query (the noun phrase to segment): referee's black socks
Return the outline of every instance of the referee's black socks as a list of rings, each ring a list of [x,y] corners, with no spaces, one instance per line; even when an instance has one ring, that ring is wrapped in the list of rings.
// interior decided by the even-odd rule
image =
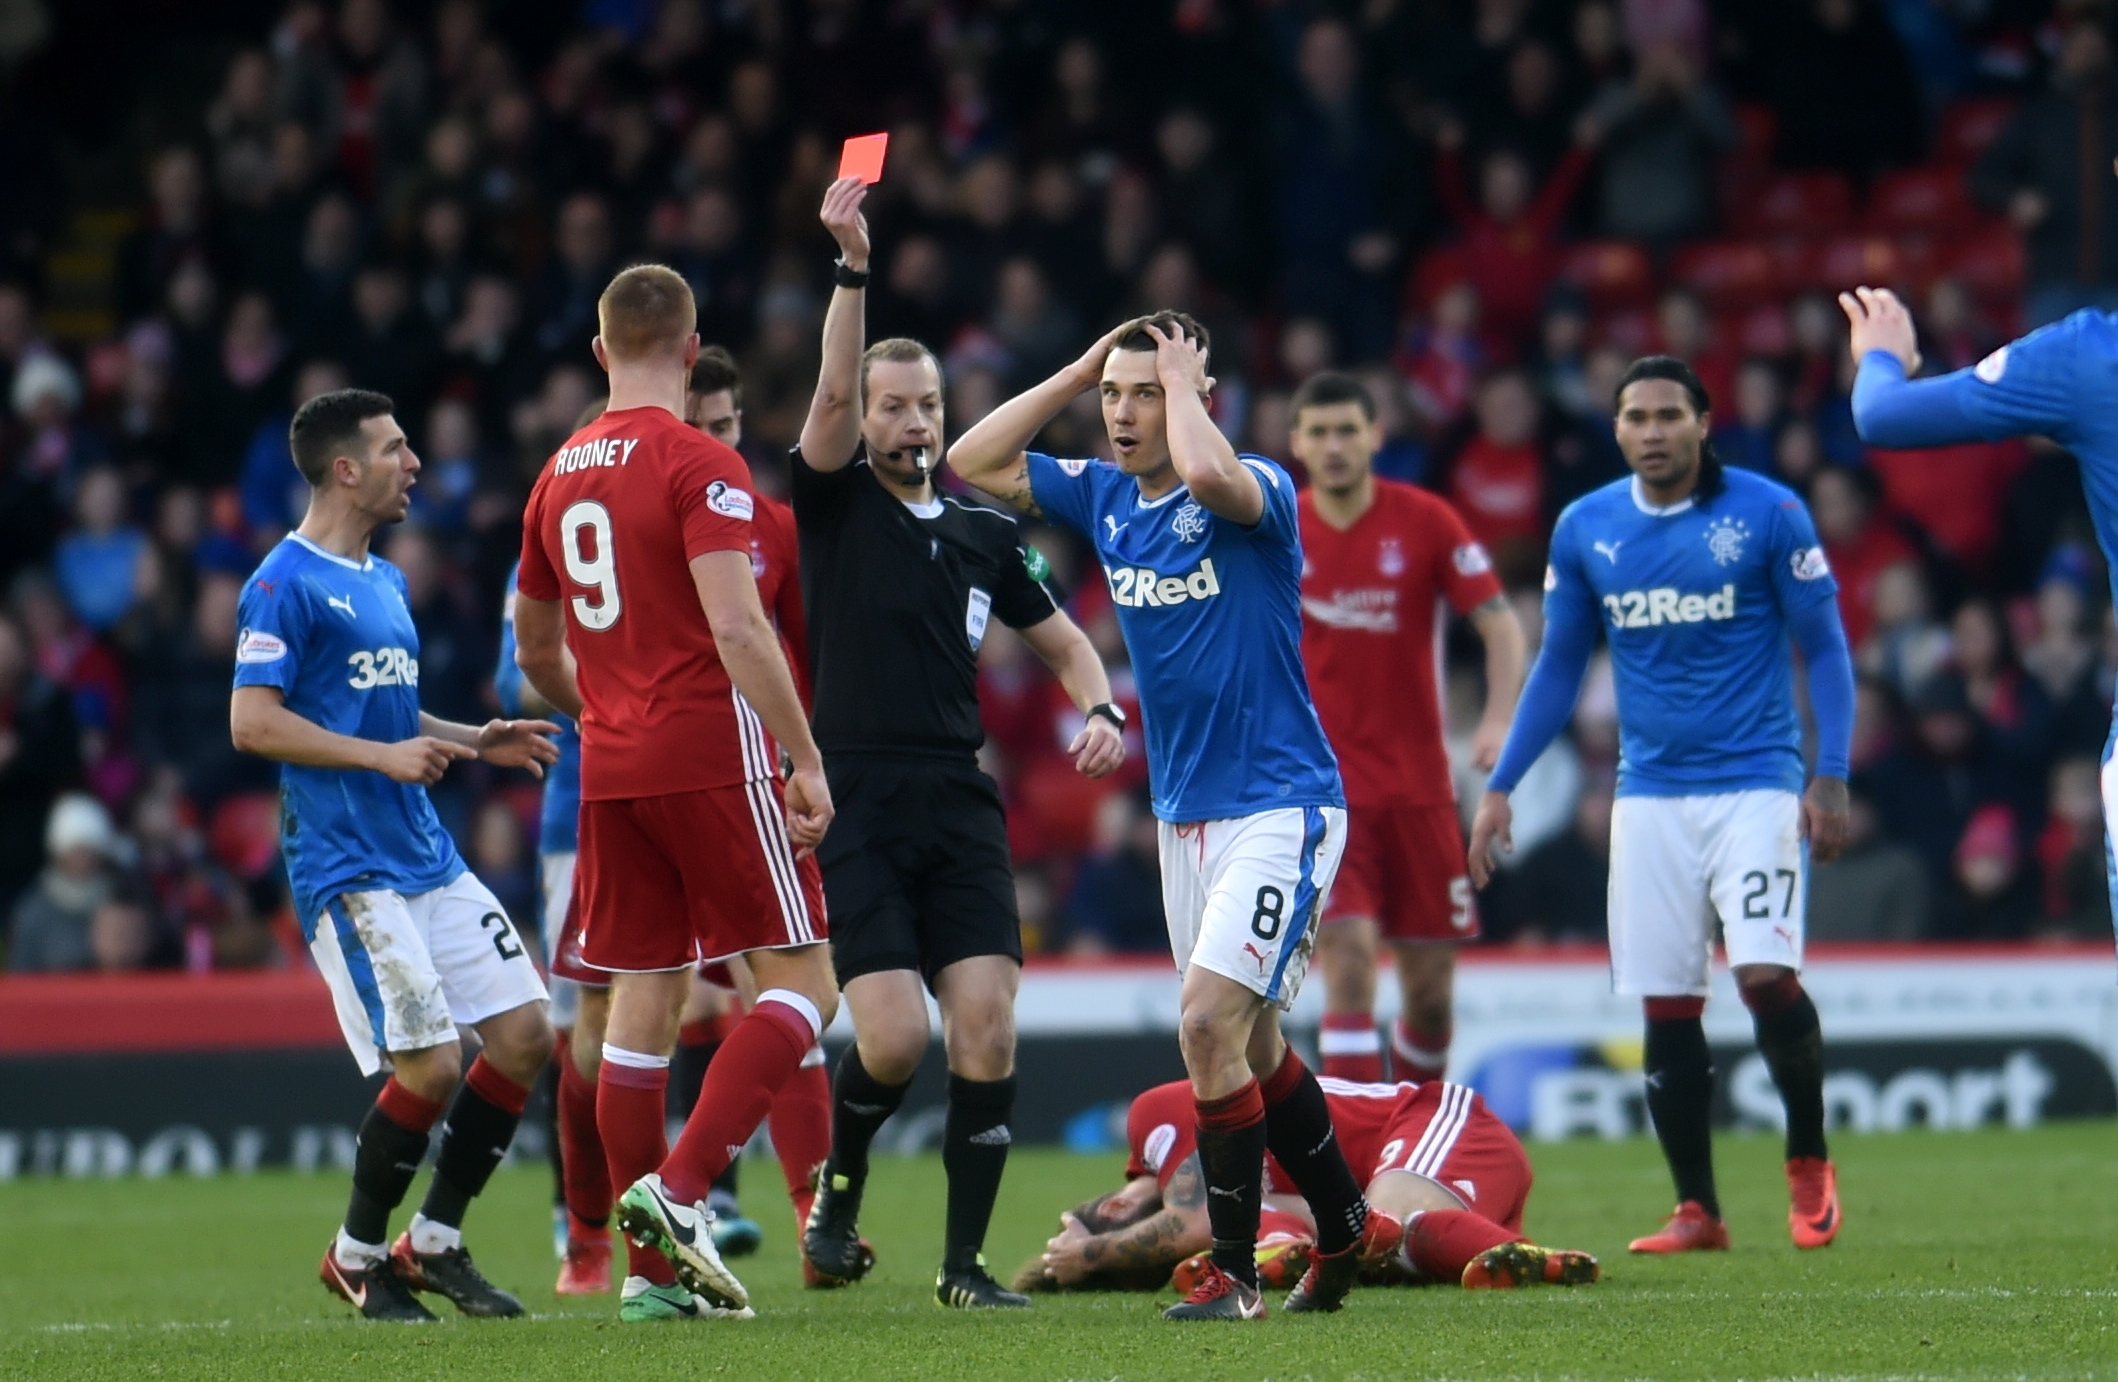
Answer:
[[[1827,1158],[1824,1132],[1823,1071],[1820,1023],[1817,1010],[1796,975],[1790,972],[1769,983],[1740,987],[1741,998],[1752,1013],[1757,1044],[1780,1093],[1787,1116],[1786,1158]]]
[[[901,1106],[911,1083],[892,1086],[877,1081],[862,1065],[857,1042],[847,1047],[837,1068],[834,1086],[831,1152],[826,1164],[826,1175],[846,1178],[854,1189],[863,1186],[868,1173],[870,1144],[884,1122]]]
[[[1674,1180],[1679,1201],[1697,1201],[1714,1219],[1720,1217],[1712,1162],[1710,1120],[1714,1073],[1702,1023],[1703,998],[1647,998],[1644,1062],[1647,1106]]]
[[[1268,1149],[1295,1182],[1295,1187],[1316,1214],[1318,1252],[1331,1256],[1361,1241],[1368,1208],[1363,1191],[1346,1161],[1330,1119],[1328,1103],[1318,1081],[1291,1047],[1286,1047],[1280,1067],[1259,1085],[1265,1110]]]
[[[1011,1121],[1018,1083],[1012,1074],[996,1081],[976,1081],[951,1073],[942,1156],[947,1180],[946,1245],[944,1267],[948,1272],[976,1268],[1011,1146]]]

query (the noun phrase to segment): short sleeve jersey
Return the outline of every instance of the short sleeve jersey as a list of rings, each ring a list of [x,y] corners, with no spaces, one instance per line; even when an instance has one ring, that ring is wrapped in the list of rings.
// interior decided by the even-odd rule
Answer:
[[[1347,1163],[1357,1178],[1369,1177],[1380,1164],[1391,1137],[1405,1137],[1407,1128],[1417,1126],[1402,1117],[1416,1106],[1423,1086],[1416,1083],[1361,1083],[1319,1076],[1333,1127]]]
[[[1453,791],[1443,732],[1439,680],[1443,605],[1463,614],[1502,592],[1486,552],[1445,500],[1414,486],[1377,478],[1373,504],[1344,531],[1319,516],[1312,491],[1301,495],[1303,656],[1319,716],[1338,758],[1350,807],[1448,805]]]
[[[1312,702],[1301,655],[1301,542],[1293,480],[1279,465],[1259,456],[1240,457],[1258,478],[1265,509],[1255,526],[1215,516],[1181,487],[1154,500],[1142,499],[1136,480],[1107,462],[1056,459],[1032,451],[1027,460],[1034,499],[1046,515],[1088,537],[1105,571],[1138,686],[1155,814],[1173,823],[1235,818],[1281,808],[1345,805],[1338,765]]]
[[[1553,535],[1546,581],[1547,618],[1600,623],[1611,649],[1620,731],[1619,795],[1682,796],[1767,788],[1801,791],[1805,773],[1792,686],[1790,617],[1811,604],[1836,599],[1837,588],[1806,508],[1791,490],[1751,471],[1729,469],[1724,490],[1702,505],[1689,498],[1667,507],[1652,506],[1632,477],[1595,490],[1563,511]]]
[[[1188,1081],[1176,1081],[1151,1088],[1135,1098],[1127,1111],[1128,1159],[1125,1174],[1128,1180],[1151,1175],[1164,1190],[1180,1166],[1197,1150],[1197,1114],[1194,1094]],[[1264,1182],[1268,1192],[1279,1186],[1292,1189],[1292,1179],[1268,1152]]]
[[[824,754],[856,752],[971,759],[983,742],[976,689],[978,653],[992,618],[1019,630],[1041,623],[1059,610],[1043,555],[1025,546],[1013,516],[944,495],[916,509],[886,491],[862,454],[835,472],[813,470],[797,450],[792,457],[793,493],[814,694],[813,730]]]
[[[419,643],[399,569],[375,556],[358,563],[330,553],[296,533],[280,541],[252,575],[241,594],[234,687],[277,687],[288,710],[328,731],[370,741],[394,743],[420,735]],[[333,898],[350,891],[388,891],[414,897],[443,887],[466,868],[422,786],[397,783],[378,771],[282,764],[282,851],[304,937],[313,939],[318,917]]]
[[[580,798],[580,735],[572,719],[552,710],[545,717],[562,728],[554,741],[559,751],[558,761],[545,769],[541,799],[539,853],[545,855],[576,852],[578,845],[578,822]],[[494,677],[495,690],[506,715],[520,715],[524,677],[515,660],[517,645],[513,623],[519,566],[510,572],[504,603],[499,658]]]
[[[736,785],[775,775],[758,717],[737,692],[720,660],[689,566],[691,559],[723,550],[750,554],[755,508],[747,467],[735,451],[688,426],[664,408],[645,407],[604,413],[568,440],[541,472],[525,512],[519,590],[532,599],[561,602],[583,702],[581,788],[583,800],[631,799]]]
[[[758,493],[751,544],[753,573],[757,579],[762,607],[779,631],[804,707],[811,705],[812,696],[809,676],[806,623],[800,585],[799,555],[793,511],[787,503]]]

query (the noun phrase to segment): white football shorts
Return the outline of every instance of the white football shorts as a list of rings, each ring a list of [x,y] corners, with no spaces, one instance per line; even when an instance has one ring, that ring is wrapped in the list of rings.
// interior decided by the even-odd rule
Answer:
[[[1161,823],[1159,841],[1163,899],[1171,946],[1181,976],[1194,963],[1245,986],[1284,1011],[1292,1007],[1307,969],[1322,907],[1337,872],[1346,840],[1346,811],[1336,807],[1298,807],[1272,810],[1240,818],[1183,824]]]
[[[548,996],[537,967],[501,905],[484,884],[467,871],[439,889],[411,897],[388,891],[350,892],[333,899],[318,922],[311,952],[332,993],[341,1029],[364,1075],[373,1075],[387,1066],[390,1053],[421,1050],[456,1040],[459,1029]]]
[[[577,856],[576,851],[555,851],[540,856],[542,939],[551,1000],[551,1020],[554,1028],[570,1031],[579,1019],[580,987],[575,981],[550,973],[570,909]]]
[[[1683,797],[1620,796],[1612,813],[1608,909],[1611,966],[1615,993],[1643,997],[1706,996],[1715,920],[1719,919],[1729,966],[1769,964],[1800,970],[1804,946],[1808,852],[1800,833],[1799,797],[1786,790],[1761,789]]]

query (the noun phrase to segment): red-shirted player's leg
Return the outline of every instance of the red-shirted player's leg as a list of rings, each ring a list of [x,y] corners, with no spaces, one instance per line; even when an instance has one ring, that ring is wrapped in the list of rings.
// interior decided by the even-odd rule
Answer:
[[[1329,919],[1318,931],[1313,964],[1322,976],[1325,988],[1325,1008],[1318,1040],[1324,1076],[1361,1083],[1378,1083],[1384,1078],[1382,1043],[1374,1020],[1378,934],[1376,922],[1367,915],[1346,915]]]
[[[628,1187],[657,1168],[667,1155],[666,1100],[669,1061],[678,1010],[689,984],[690,969],[613,975],[611,1012],[598,1079],[597,1125],[604,1144],[612,1188]],[[629,1274],[663,1286],[676,1280],[672,1266],[660,1252],[627,1241]]]
[[[782,1168],[799,1229],[807,1220],[813,1197],[813,1176],[830,1154],[832,1093],[823,1048],[815,1043],[804,1056],[795,1075],[775,1096],[769,1114],[770,1136]]]
[[[1394,944],[1402,1000],[1401,1010],[1392,1032],[1393,1071],[1397,1079],[1421,1083],[1444,1077],[1453,1033],[1453,981],[1457,946],[1447,942],[1424,941]]]
[[[689,1203],[703,1200],[712,1183],[763,1120],[777,1092],[792,1080],[829,1016],[817,999],[830,1003],[836,995],[829,974],[828,949],[819,945],[790,950],[754,952],[748,957],[761,989],[756,1003],[723,1044],[707,1074],[698,1103],[678,1141],[661,1166],[662,1181],[672,1197]]]
[[[558,1093],[558,1127],[571,1241],[579,1243],[606,1241],[613,1196],[607,1157],[597,1125],[598,1080],[609,1000],[607,988],[583,988],[579,1015],[566,1058],[561,1064]]]

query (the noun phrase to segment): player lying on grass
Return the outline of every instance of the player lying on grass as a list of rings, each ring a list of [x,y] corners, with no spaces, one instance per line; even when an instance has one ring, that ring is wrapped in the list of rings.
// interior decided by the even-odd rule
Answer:
[[[520,1301],[486,1281],[462,1246],[462,1218],[513,1140],[530,1088],[554,1046],[543,981],[502,905],[466,867],[426,794],[454,761],[477,758],[538,773],[560,757],[549,721],[493,720],[480,727],[439,720],[419,708],[419,637],[406,603],[404,575],[370,550],[376,532],[405,518],[420,466],[385,395],[348,388],[306,402],[290,423],[290,453],[312,492],[303,523],[268,554],[244,588],[230,717],[234,747],[282,763],[283,848],[298,918],[362,1074],[391,1073],[359,1128],[347,1216],[320,1264],[323,1284],[370,1319],[431,1322],[415,1291],[442,1293],[467,1315],[520,1316]],[[387,1221],[409,1190],[437,1122],[443,1128],[428,1196],[405,1234],[388,1247]],[[460,1028],[476,1030],[483,1050],[465,1071]]]
[[[1468,1289],[1505,1289],[1534,1284],[1586,1284],[1599,1278],[1598,1263],[1588,1253],[1546,1248],[1525,1239],[1520,1229],[1534,1175],[1520,1142],[1474,1091],[1451,1083],[1360,1084],[1322,1078],[1331,1121],[1350,1164],[1371,1169],[1365,1191],[1372,1212],[1359,1256],[1365,1269],[1389,1279],[1428,1283],[1456,1282]],[[1213,1244],[1188,1083],[1172,1081],[1136,1097],[1128,1115],[1129,1156],[1126,1186],[1070,1210],[1043,1255],[1020,1269],[1017,1290],[1154,1290],[1172,1282],[1187,1290]],[[1275,1188],[1291,1184],[1274,1159],[1267,1158],[1265,1204],[1256,1253],[1261,1281],[1290,1284],[1304,1272],[1314,1251],[1314,1217],[1300,1197]]]

